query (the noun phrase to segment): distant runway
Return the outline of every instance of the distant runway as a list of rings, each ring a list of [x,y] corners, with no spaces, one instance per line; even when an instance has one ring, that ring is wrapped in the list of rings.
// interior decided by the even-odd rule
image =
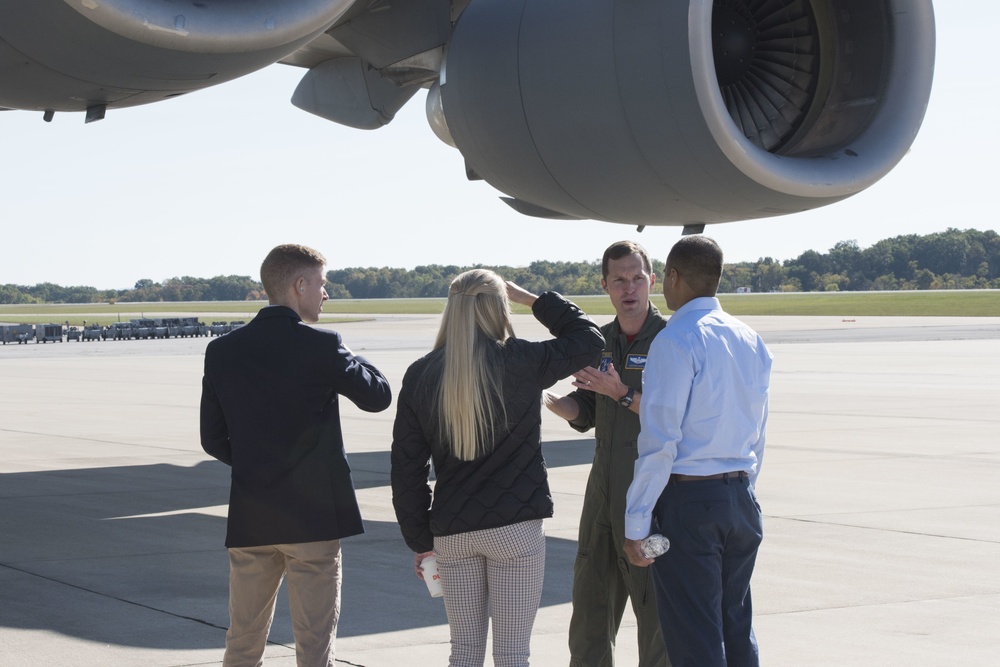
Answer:
[[[1000,318],[911,318],[745,317],[765,338],[775,355],[768,443],[758,490],[765,517],[765,536],[754,579],[755,624],[765,666],[995,665],[1000,649]],[[6,667],[141,665],[145,666],[220,665],[227,617],[228,560],[223,545],[229,469],[203,454],[198,443],[197,412],[205,338],[0,346],[0,664]],[[345,585],[337,662],[368,667],[446,665],[448,632],[442,602],[428,597],[394,521],[388,486],[388,457],[394,408],[375,416],[344,406],[345,436],[368,533],[345,541]],[[548,554],[543,602],[533,634],[532,665],[568,665],[569,594],[577,526],[594,441],[545,414],[542,431],[557,515],[546,523]],[[407,365],[431,348],[439,316],[385,316],[336,326],[351,348],[374,361],[397,389]],[[295,665],[287,602],[281,599],[265,665]],[[634,622],[627,617],[617,649],[619,665],[635,665]],[[536,339],[547,335],[529,316],[515,317],[517,334]]]

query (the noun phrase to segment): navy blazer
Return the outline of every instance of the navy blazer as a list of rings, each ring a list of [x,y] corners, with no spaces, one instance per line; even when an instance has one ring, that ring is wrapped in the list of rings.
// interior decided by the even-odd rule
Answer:
[[[339,412],[339,396],[347,398],[364,411],[379,412],[391,405],[391,390],[383,374],[363,358],[353,354],[343,343],[339,332],[306,326],[294,310],[280,305],[263,308],[250,323],[210,342],[206,350],[200,417],[201,446],[207,453],[232,467],[226,547],[243,547],[339,539],[364,532],[343,441]]]

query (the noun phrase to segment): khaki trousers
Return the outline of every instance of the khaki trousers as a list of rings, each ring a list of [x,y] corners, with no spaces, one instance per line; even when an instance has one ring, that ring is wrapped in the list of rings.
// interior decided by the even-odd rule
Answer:
[[[258,667],[262,665],[266,641],[273,619],[277,595],[282,579],[287,575],[289,600],[296,646],[297,667],[334,667],[334,644],[340,609],[342,560],[339,540],[230,549],[230,627],[226,636],[226,648],[223,667]]]

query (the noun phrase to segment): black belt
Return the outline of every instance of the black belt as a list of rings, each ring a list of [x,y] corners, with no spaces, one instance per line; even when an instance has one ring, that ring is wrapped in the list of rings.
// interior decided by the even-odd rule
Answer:
[[[715,480],[724,480],[735,479],[740,480],[748,478],[748,474],[744,471],[734,471],[705,476],[690,475],[674,473],[670,477],[670,481],[683,482],[691,482]]]

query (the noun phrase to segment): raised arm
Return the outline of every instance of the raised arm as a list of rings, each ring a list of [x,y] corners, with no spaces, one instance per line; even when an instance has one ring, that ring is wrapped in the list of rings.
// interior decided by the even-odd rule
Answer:
[[[373,364],[363,357],[355,355],[343,342],[338,332],[337,337],[338,345],[336,351],[334,389],[336,393],[352,401],[361,409],[368,412],[379,412],[389,407],[392,399],[391,387],[385,377]]]

